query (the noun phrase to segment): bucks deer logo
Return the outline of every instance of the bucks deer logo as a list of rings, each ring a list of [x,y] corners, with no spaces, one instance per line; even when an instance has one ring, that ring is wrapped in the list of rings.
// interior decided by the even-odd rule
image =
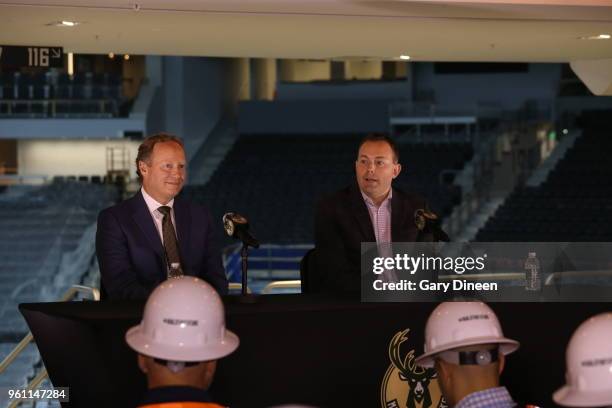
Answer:
[[[415,364],[415,349],[407,351],[402,357],[401,346],[408,338],[409,328],[395,334],[389,345],[388,354],[391,363],[385,374],[381,388],[381,407],[386,408],[447,408],[446,403],[443,398],[438,384],[435,370],[431,368],[424,368]]]

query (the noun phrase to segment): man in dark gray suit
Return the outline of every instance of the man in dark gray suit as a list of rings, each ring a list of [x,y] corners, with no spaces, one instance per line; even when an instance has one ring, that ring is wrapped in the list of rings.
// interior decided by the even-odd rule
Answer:
[[[311,291],[344,292],[359,293],[361,285],[360,276],[361,242],[387,243],[415,241],[418,233],[414,216],[416,210],[426,208],[425,200],[416,194],[405,193],[392,187],[392,182],[401,172],[398,149],[392,139],[383,135],[370,135],[361,140],[355,165],[356,183],[341,190],[321,200],[317,207],[315,219],[315,246],[312,276],[309,283]]]

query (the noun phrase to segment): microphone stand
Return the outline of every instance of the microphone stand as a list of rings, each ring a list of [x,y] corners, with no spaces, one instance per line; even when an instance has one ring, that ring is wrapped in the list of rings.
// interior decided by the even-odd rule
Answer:
[[[244,297],[248,295],[247,288],[247,284],[248,278],[247,280],[248,260],[248,245],[243,241],[241,251],[241,260],[242,278],[242,282],[241,295]]]
[[[242,283],[240,301],[248,303],[255,302],[256,296],[248,293],[247,289],[248,277],[248,247],[251,246],[255,248],[259,247],[258,241],[248,233],[248,220],[243,216],[234,212],[229,212],[223,215],[223,223],[225,231],[229,236],[240,240],[242,244],[241,253],[241,261]]]

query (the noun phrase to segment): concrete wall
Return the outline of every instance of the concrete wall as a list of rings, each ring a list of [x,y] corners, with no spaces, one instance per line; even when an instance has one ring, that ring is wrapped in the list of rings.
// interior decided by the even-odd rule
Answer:
[[[381,78],[382,74],[382,61],[366,61],[350,60],[345,62],[345,79],[349,80],[353,79],[362,80],[376,80]]]
[[[135,118],[97,119],[4,119],[0,120],[0,139],[9,139],[36,138],[45,139],[68,138],[122,138],[125,131],[145,132],[145,121],[143,117],[137,117]]]
[[[363,82],[358,81],[354,83],[349,82],[331,83],[279,83],[277,87],[276,98],[277,101],[302,100],[379,100],[404,99],[410,96],[410,85],[409,81]]]
[[[330,134],[380,132],[386,132],[388,128],[388,100],[304,100],[302,101],[278,101],[272,102],[256,101],[242,102],[239,107],[239,117],[238,124],[239,132],[245,134]]]
[[[331,62],[328,60],[321,61],[303,60],[280,60],[280,69],[279,76],[281,81],[298,82],[303,82],[323,80],[329,80],[331,75]]]
[[[432,93],[436,104],[447,106],[473,106],[479,103],[489,103],[497,105],[504,109],[518,109],[527,99],[544,100],[552,100],[556,95],[561,75],[561,64],[529,64],[528,73],[489,73],[467,74],[435,74],[433,63],[419,63],[410,65],[414,68],[414,89],[415,95]]]
[[[107,147],[123,148],[127,150],[126,161],[130,169],[130,175],[135,178],[135,166],[133,162],[136,157],[139,142],[126,140],[66,140],[57,139],[53,140],[17,140],[17,154],[18,174],[27,176],[32,175],[46,175],[50,176],[61,175],[105,175],[107,171]]]
[[[273,100],[275,97],[277,77],[277,65],[275,59],[251,59],[250,65],[252,78],[251,83],[253,88],[251,94],[254,100]]]
[[[228,98],[230,78],[226,74],[228,65],[232,60],[217,58],[185,57],[164,57],[163,66],[163,89],[161,98],[164,104],[165,130],[183,138],[188,159],[192,158],[219,120],[224,112]]]

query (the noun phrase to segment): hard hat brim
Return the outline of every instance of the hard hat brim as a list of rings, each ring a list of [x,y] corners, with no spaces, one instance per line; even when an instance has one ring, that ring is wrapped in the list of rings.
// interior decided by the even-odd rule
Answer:
[[[129,329],[125,335],[125,339],[129,346],[140,354],[156,358],[173,361],[195,362],[215,360],[222,358],[230,354],[238,348],[240,342],[238,336],[229,330],[225,331],[224,340],[219,342],[197,347],[188,347],[172,346],[165,344],[160,344],[143,335],[140,324]]]
[[[519,349],[520,343],[512,339],[495,337],[481,337],[479,338],[475,338],[449,343],[441,347],[423,354],[415,359],[415,363],[420,366],[430,368],[434,366],[435,357],[438,353],[458,348],[482,344],[498,344],[500,348],[500,352],[505,355],[507,355]]]
[[[553,399],[557,404],[570,407],[600,407],[612,404],[612,390],[600,391],[583,391],[577,390],[571,386],[565,385],[553,393]]]

